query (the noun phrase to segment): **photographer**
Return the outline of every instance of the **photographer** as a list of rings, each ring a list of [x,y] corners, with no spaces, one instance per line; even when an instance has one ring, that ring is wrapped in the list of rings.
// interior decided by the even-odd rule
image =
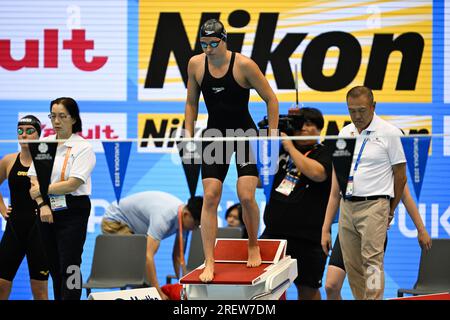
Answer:
[[[324,269],[326,262],[326,256],[321,248],[321,231],[331,186],[332,159],[329,151],[315,139],[310,140],[283,140],[278,163],[278,170],[275,176],[269,200],[265,208],[264,217],[266,228],[261,238],[270,239],[288,239],[287,254],[298,260],[298,276],[294,282],[297,288],[299,300],[321,300],[320,290]],[[284,118],[280,118],[279,127],[282,136],[319,136],[324,124],[324,120],[322,114],[318,109],[305,107],[299,110],[296,115],[291,114]]]

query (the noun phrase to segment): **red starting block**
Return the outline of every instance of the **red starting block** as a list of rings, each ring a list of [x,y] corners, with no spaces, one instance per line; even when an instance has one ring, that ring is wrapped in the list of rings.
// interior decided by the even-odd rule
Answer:
[[[424,295],[411,296],[405,297],[393,298],[389,300],[450,300],[450,293],[443,292],[445,293],[440,293]]]
[[[297,261],[286,255],[287,240],[258,240],[262,260],[262,264],[258,267],[250,268],[246,266],[247,260],[247,253],[248,239],[217,239],[214,252],[215,262],[215,275],[213,281],[206,284],[200,281],[199,276],[203,272],[204,264],[199,267],[180,279],[180,283],[183,285],[185,296],[188,300],[204,300],[208,299],[223,300],[230,299],[234,300],[269,299],[279,299],[297,276]]]

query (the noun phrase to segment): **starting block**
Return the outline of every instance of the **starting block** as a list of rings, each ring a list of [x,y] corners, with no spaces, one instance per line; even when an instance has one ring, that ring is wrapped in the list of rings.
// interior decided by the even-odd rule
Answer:
[[[180,279],[180,283],[183,287],[183,295],[188,300],[278,300],[297,276],[297,261],[286,255],[287,240],[258,240],[262,261],[260,266],[254,268],[246,267],[248,239],[217,239],[214,252],[215,262],[215,273],[213,281],[209,283],[200,282],[199,276],[204,268],[203,264]]]
[[[400,297],[389,299],[390,300],[449,300],[450,302],[450,292],[444,292],[442,293],[431,294],[425,295],[421,295],[404,297]]]

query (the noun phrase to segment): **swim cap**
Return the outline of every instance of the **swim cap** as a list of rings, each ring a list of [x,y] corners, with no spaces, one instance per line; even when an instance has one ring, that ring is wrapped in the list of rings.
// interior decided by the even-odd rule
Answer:
[[[202,26],[200,30],[200,38],[203,37],[216,37],[225,41],[227,40],[227,34],[225,29],[222,23],[216,19],[208,19]]]
[[[39,136],[41,135],[41,124],[38,118],[32,115],[27,115],[23,117],[18,121],[18,126],[23,125],[29,125],[33,126],[36,130]]]

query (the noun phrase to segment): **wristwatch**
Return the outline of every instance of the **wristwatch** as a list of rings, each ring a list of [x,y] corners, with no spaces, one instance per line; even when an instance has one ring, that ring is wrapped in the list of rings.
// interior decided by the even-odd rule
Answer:
[[[45,201],[42,201],[42,202],[38,204],[38,207],[39,209],[46,205]]]

